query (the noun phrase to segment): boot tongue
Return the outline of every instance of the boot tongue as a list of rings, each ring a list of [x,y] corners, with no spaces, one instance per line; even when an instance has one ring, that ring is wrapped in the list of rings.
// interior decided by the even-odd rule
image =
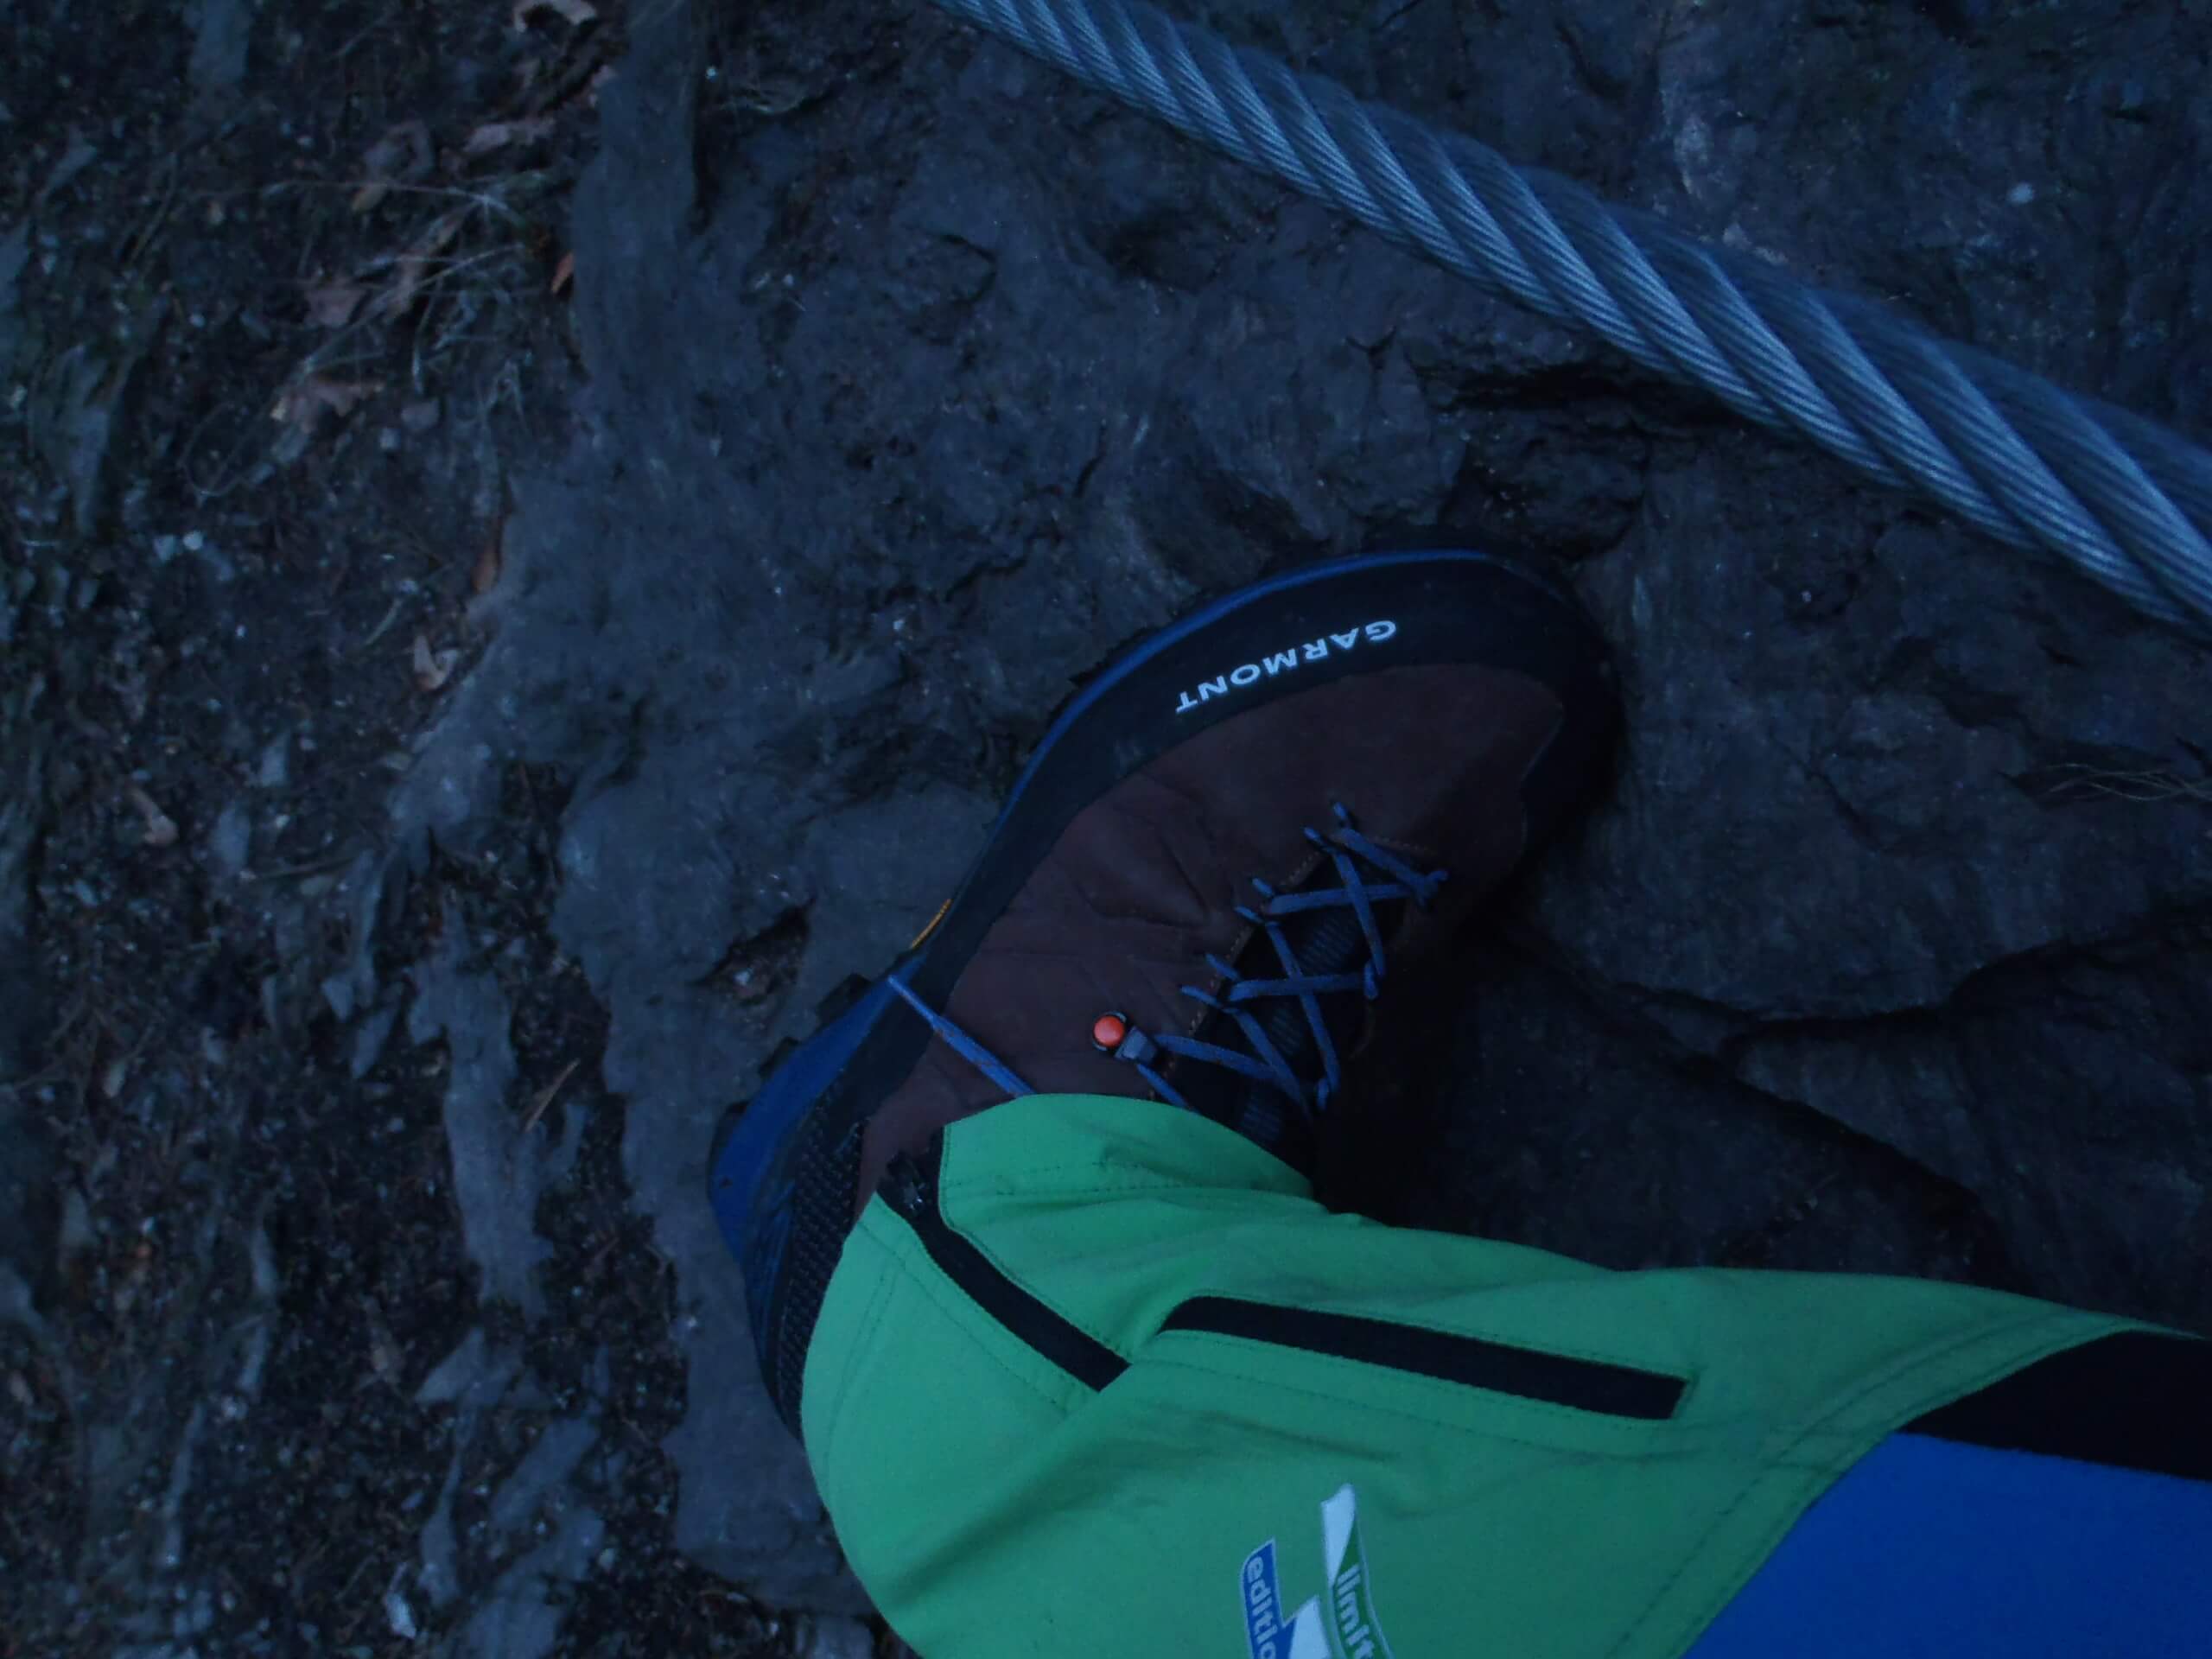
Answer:
[[[1255,1081],[1221,1065],[1186,1060],[1176,1065],[1171,1079],[1192,1107],[1301,1168],[1310,1164],[1311,1130],[1298,1106],[1274,1084]],[[1359,972],[1371,956],[1357,916],[1347,907],[1332,907],[1294,914],[1280,925],[1301,974],[1317,976]],[[1287,996],[1264,1000],[1246,1008],[1294,1076],[1312,1085],[1324,1074],[1319,1046],[1300,1000]],[[1358,991],[1320,994],[1319,1007],[1340,1065],[1365,1026],[1366,1000]],[[1287,977],[1265,931],[1255,931],[1233,965],[1248,978]],[[1248,1054],[1253,1050],[1242,1026],[1227,1014],[1215,1014],[1194,1033],[1197,1039]],[[1310,890],[1333,880],[1334,869],[1325,862],[1298,890]]]

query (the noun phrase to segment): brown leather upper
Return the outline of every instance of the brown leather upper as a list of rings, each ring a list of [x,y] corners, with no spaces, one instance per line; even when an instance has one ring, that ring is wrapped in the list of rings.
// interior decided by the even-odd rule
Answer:
[[[1135,1068],[1093,1048],[1090,1033],[1097,1015],[1116,1010],[1143,1031],[1192,1033],[1211,1014],[1178,988],[1217,986],[1209,952],[1263,977],[1276,970],[1274,956],[1240,961],[1254,931],[1235,907],[1260,905],[1254,875],[1287,890],[1306,877],[1319,855],[1303,831],[1335,828],[1334,803],[1350,807],[1357,830],[1424,870],[1443,868],[1450,875],[1428,912],[1407,906],[1386,938],[1394,976],[1452,931],[1515,865],[1525,842],[1521,783],[1560,723],[1560,704],[1547,688],[1524,675],[1472,666],[1416,666],[1360,675],[1266,702],[1173,747],[1078,813],[987,936],[942,1010],[1037,1091],[1145,1096],[1150,1092]],[[873,1117],[865,1132],[857,1196],[864,1205],[894,1155],[919,1146],[944,1124],[1004,1101],[1006,1092],[939,1039],[932,1039],[915,1070]]]

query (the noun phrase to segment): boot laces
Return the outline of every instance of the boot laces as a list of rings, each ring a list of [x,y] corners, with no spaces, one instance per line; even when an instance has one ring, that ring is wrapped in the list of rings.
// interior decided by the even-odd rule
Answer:
[[[1133,1065],[1163,1100],[1194,1110],[1185,1095],[1160,1073],[1163,1056],[1222,1069],[1279,1092],[1306,1118],[1327,1109],[1342,1084],[1342,1058],[1319,999],[1356,993],[1370,1003],[1379,995],[1389,966],[1378,906],[1407,901],[1425,910],[1449,875],[1444,869],[1421,872],[1357,830],[1346,806],[1334,804],[1335,826],[1327,835],[1309,826],[1304,836],[1321,854],[1336,882],[1313,880],[1284,892],[1261,878],[1251,878],[1261,902],[1236,907],[1238,915],[1262,932],[1275,955],[1275,971],[1265,976],[1242,975],[1217,955],[1205,959],[1220,979],[1217,991],[1185,984],[1180,993],[1230,1021],[1245,1046],[1235,1047],[1174,1033],[1145,1033],[1115,1014],[1101,1018],[1121,1033],[1116,1042],[1098,1046]],[[1287,925],[1333,912],[1351,912],[1367,950],[1365,961],[1341,970],[1319,973],[1304,966]],[[951,1047],[1014,1097],[1037,1092],[982,1044],[944,1015],[928,1007],[894,975],[891,987]],[[1296,1005],[1309,1039],[1302,1073],[1267,1028],[1258,1011],[1281,1001]]]

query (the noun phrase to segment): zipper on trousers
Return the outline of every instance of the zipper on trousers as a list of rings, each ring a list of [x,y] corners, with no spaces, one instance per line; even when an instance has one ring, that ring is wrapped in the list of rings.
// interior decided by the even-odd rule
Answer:
[[[1203,1296],[1181,1302],[1167,1317],[1160,1331],[1203,1332],[1350,1360],[1498,1394],[1607,1415],[1658,1421],[1672,1416],[1688,1385],[1682,1377],[1622,1364],[1564,1355],[1382,1319],[1217,1296]],[[938,1199],[944,1145],[940,1135],[918,1153],[902,1154],[893,1160],[880,1192],[913,1230],[931,1260],[980,1309],[1044,1358],[1088,1388],[1102,1390],[1128,1370],[1128,1361],[1021,1287],[944,1219]]]
[[[1125,1359],[1072,1324],[1004,1274],[971,1242],[944,1221],[938,1198],[944,1147],[940,1135],[918,1154],[902,1154],[892,1161],[882,1192],[896,1211],[912,1226],[933,1262],[980,1308],[1040,1356],[1087,1387],[1101,1390],[1128,1369]]]

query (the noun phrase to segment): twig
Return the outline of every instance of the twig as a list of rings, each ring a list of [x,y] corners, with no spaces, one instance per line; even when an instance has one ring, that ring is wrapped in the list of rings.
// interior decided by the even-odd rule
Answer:
[[[248,873],[249,879],[262,880],[283,880],[319,874],[346,866],[358,855],[355,849],[349,849],[337,854],[270,870]]]
[[[357,648],[349,652],[348,656],[358,656],[374,645],[397,618],[407,595],[403,594],[394,598],[389,609]]]
[[[2046,798],[2054,798],[2072,790],[2143,804],[2158,804],[2183,800],[2212,804],[2212,779],[2186,779],[2170,772],[2153,770],[2130,772],[2094,769],[2080,763],[2069,763],[2053,767],[2052,772],[2075,774],[2050,784]]]
[[[131,270],[149,251],[173,212],[181,185],[181,161],[176,154],[170,155],[166,164],[167,181],[147,220],[127,239],[124,245],[124,269]]]
[[[588,1277],[595,1272],[622,1238],[620,1231],[618,1228],[610,1230],[604,1242],[600,1244],[586,1264],[580,1277]]]
[[[520,223],[524,216],[496,196],[480,192],[450,188],[403,183],[390,180],[364,179],[350,180],[288,180],[266,187],[262,193],[266,198],[291,189],[316,188],[357,192],[372,182],[394,193],[416,194],[442,196],[471,202]],[[527,174],[509,175],[517,179],[532,176]],[[236,193],[215,192],[217,195]]]
[[[538,1122],[559,1091],[579,1066],[580,1058],[571,1059],[550,1085],[541,1092],[522,1124],[518,1138],[527,1137]]]
[[[295,381],[337,368],[377,360],[373,351],[344,359],[333,357],[340,346],[366,330],[399,321],[400,313],[379,307],[379,302],[388,302],[404,279],[394,277],[391,285],[365,297],[355,316],[305,356],[294,377]],[[416,279],[408,302],[410,308],[416,297],[435,296],[442,285],[474,268],[495,260],[516,257],[526,251],[522,244],[511,242],[474,255],[420,259],[423,273]],[[362,267],[362,274],[385,275],[409,256],[403,253],[379,257]]]
[[[229,495],[251,473],[251,465],[238,466],[217,484],[202,484],[195,461],[200,439],[219,416],[232,412],[233,405],[218,399],[185,441],[180,457],[180,469],[199,503],[203,505]],[[252,447],[252,428],[249,425],[222,463],[229,468],[238,456]]]

